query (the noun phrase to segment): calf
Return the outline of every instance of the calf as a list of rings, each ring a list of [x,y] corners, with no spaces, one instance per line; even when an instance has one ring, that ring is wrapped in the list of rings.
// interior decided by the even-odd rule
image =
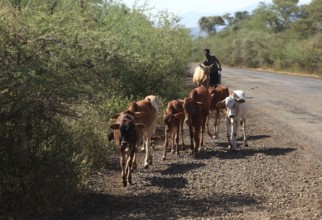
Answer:
[[[163,149],[163,160],[166,160],[167,149],[169,140],[168,141],[170,135],[172,142],[172,153],[176,152],[177,156],[179,156],[179,134],[181,134],[181,144],[182,148],[184,147],[183,128],[184,116],[184,112],[183,107],[179,100],[173,100],[169,102],[168,101],[167,107],[164,113],[163,118],[165,125],[165,139]]]
[[[203,147],[203,137],[205,126],[206,120],[209,113],[209,93],[207,88],[203,87],[198,87],[190,91],[189,98],[186,98],[182,101],[185,115],[185,121],[189,127],[190,141],[191,141],[190,154],[192,154],[196,157],[199,150],[199,146]]]
[[[209,66],[204,66],[206,65],[198,64],[200,65],[196,67],[194,71],[193,79],[193,83],[198,87],[201,86],[208,87],[210,78],[210,72],[213,66],[213,64]]]
[[[247,111],[246,96],[244,91],[240,90],[234,90],[230,95],[230,96],[221,101],[217,103],[217,107],[223,107],[225,106],[227,110],[226,115],[227,136],[229,144],[228,149],[231,149],[236,150],[236,141],[238,128],[238,124],[240,123],[242,127],[243,133],[243,138],[244,146],[248,148],[246,133],[246,121]]]
[[[121,174],[124,187],[127,186],[127,182],[132,185],[132,178],[131,174],[132,170],[132,166],[135,160],[135,156],[137,145],[141,143],[142,139],[142,129],[146,126],[140,123],[136,123],[134,117],[137,113],[126,111],[114,116],[113,118],[116,118],[116,122],[109,127],[114,130],[113,132],[113,136],[110,136],[110,141],[113,137],[116,144],[120,159],[121,170]]]
[[[227,87],[221,86],[215,86],[217,87],[213,87],[209,88],[210,98],[210,113],[207,119],[207,131],[208,135],[214,139],[217,139],[218,137],[218,132],[220,121],[220,111],[223,109],[225,109],[225,106],[221,107],[221,108],[216,106],[219,101],[223,100],[227,97],[229,96],[229,90]],[[210,133],[209,126],[209,122],[211,115],[215,114],[214,125],[214,133],[212,134]]]
[[[151,152],[151,139],[157,123],[157,111],[155,107],[154,108],[153,103],[150,98],[149,98],[136,102],[132,102],[129,107],[128,110],[130,111],[144,113],[139,116],[136,116],[135,119],[137,123],[141,123],[145,125],[146,126],[142,129],[143,133],[143,144],[145,148],[146,155],[144,163],[144,168],[148,168],[152,163],[153,158]]]

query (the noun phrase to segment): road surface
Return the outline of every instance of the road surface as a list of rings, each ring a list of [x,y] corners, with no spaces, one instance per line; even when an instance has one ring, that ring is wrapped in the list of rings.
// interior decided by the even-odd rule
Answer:
[[[280,74],[268,72],[234,68],[224,67],[222,74],[222,84],[234,89],[240,89],[245,91],[249,102],[260,111],[258,113],[263,112],[272,117],[286,124],[293,129],[299,134],[315,143],[313,150],[317,153],[322,154],[322,79],[320,78],[294,75]]]

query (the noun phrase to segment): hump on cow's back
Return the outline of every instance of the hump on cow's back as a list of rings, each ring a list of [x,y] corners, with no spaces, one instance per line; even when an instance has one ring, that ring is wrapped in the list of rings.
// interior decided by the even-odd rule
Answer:
[[[150,102],[151,102],[152,105],[155,109],[157,113],[159,110],[159,102],[157,98],[157,96],[153,95],[149,95],[145,97],[145,101],[146,100]]]

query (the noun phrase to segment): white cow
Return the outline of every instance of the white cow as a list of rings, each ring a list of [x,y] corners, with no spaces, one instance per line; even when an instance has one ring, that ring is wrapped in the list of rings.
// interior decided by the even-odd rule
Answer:
[[[226,115],[227,136],[229,144],[228,149],[232,149],[235,150],[237,149],[236,145],[236,141],[239,122],[241,124],[243,133],[243,138],[244,146],[248,148],[246,133],[246,125],[247,109],[246,96],[244,91],[240,90],[234,90],[230,95],[230,96],[221,101],[217,103],[217,107],[223,107],[225,106],[227,110]]]
[[[198,64],[200,65],[196,67],[194,71],[193,80],[193,82],[197,88],[198,87],[201,86],[208,87],[210,78],[210,72],[213,65],[213,64],[209,66],[206,66],[202,64]]]

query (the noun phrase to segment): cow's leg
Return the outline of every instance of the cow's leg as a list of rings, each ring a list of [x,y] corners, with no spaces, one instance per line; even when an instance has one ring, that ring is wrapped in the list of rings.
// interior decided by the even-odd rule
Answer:
[[[216,109],[215,117],[214,128],[214,133],[212,137],[213,139],[217,139],[218,137],[218,133],[220,121],[220,109]]]
[[[183,123],[183,119],[181,123],[180,121],[180,126],[181,140],[181,150],[185,150],[184,141],[184,136]]]
[[[128,152],[128,156],[126,169],[127,175],[127,180],[130,185],[132,185],[132,175],[131,177],[132,171],[132,164],[134,157],[135,151],[133,146],[132,145],[130,152]]]
[[[206,122],[207,118],[205,118],[202,122],[201,126],[200,135],[200,143],[199,147],[200,145],[200,150],[204,149],[203,148],[203,142],[204,138],[203,137],[204,135]]]
[[[133,160],[132,165],[132,170],[133,170],[137,169],[137,165],[136,158],[137,152],[136,148],[133,155],[133,158],[132,162]]]
[[[150,137],[149,135],[151,134],[147,134],[144,138],[145,145],[146,147],[145,152],[146,150],[146,155],[144,163],[144,168],[149,168],[149,165],[153,164],[152,163],[152,158],[150,146],[151,140],[150,141]]]
[[[148,165],[152,165],[153,161],[153,159],[151,149],[151,140],[152,134],[149,134],[147,140],[147,145],[146,149],[147,153],[146,152],[147,161]]]
[[[123,151],[121,149],[120,154],[120,161],[121,171],[121,175],[122,179],[123,187],[126,187],[127,186],[126,173],[126,169],[125,171],[126,165],[125,156]]]
[[[212,133],[210,132],[209,123],[210,120],[212,115],[212,111],[209,111],[208,118],[207,116],[206,123],[206,131],[209,136],[212,137]]]
[[[144,138],[141,145],[141,152],[144,152],[146,147],[145,144]]]
[[[242,125],[243,137],[244,147],[248,147],[247,139],[246,132],[246,119],[243,119],[242,121]]]
[[[171,135],[171,143],[172,141],[171,150],[171,154],[174,154],[176,150],[175,139],[175,133],[174,128],[172,128]]]
[[[191,125],[189,125],[189,129],[190,141],[190,147],[189,154],[193,154],[194,148],[194,138],[193,129]]]
[[[195,144],[193,153],[194,157],[197,157],[197,155],[200,149],[199,148],[200,138],[200,134],[201,130],[200,127],[202,126],[197,126],[194,130],[194,134]]]
[[[228,149],[231,149],[231,135],[230,137],[231,133],[231,122],[229,117],[226,117],[226,134],[228,141]]]
[[[179,126],[176,130],[176,132],[172,135],[175,136],[175,150],[176,156],[179,156],[180,155],[179,148]]]
[[[169,136],[168,131],[167,133],[165,128],[165,134],[164,132],[165,138],[165,139],[163,147],[163,160],[166,160],[167,150],[168,145],[169,141],[169,139],[168,134]]]
[[[236,141],[237,138],[238,124],[237,120],[233,120],[233,123],[230,124],[232,125],[231,132],[231,140],[232,148],[233,150],[237,150]]]

